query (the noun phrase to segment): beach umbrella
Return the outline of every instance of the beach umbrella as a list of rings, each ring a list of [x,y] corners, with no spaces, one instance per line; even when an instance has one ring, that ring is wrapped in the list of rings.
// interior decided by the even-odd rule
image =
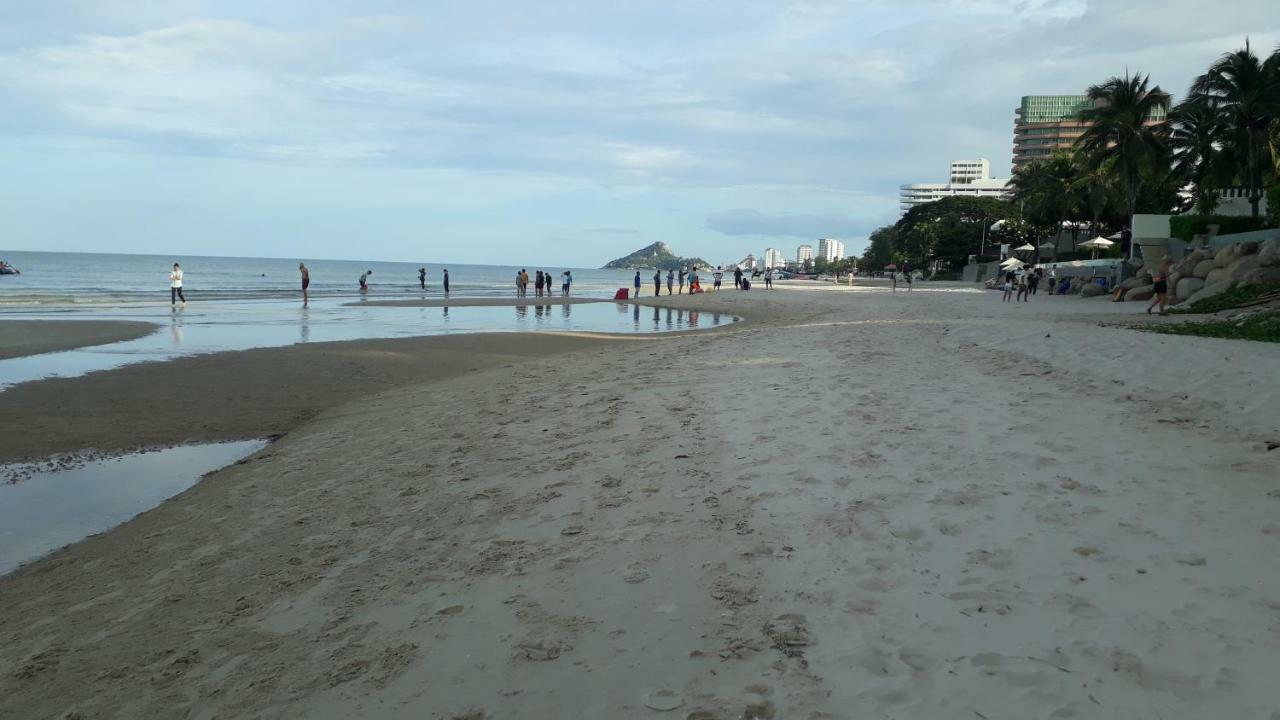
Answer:
[[[1029,252],[1034,251],[1038,248],[1029,243],[1027,243],[1014,249],[1017,252]]]
[[[1103,250],[1108,249],[1116,244],[1112,241],[1102,236],[1098,236],[1086,242],[1080,243],[1079,247],[1097,250]]]
[[[1015,257],[1010,257],[1001,263],[1001,268],[1015,268],[1025,266],[1025,262]]]

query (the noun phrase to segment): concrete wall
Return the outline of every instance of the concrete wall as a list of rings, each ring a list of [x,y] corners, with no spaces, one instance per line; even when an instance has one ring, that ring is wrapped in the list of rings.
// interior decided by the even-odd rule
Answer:
[[[1213,236],[1208,238],[1209,244],[1213,247],[1220,247],[1232,244],[1236,242],[1256,241],[1261,243],[1273,239],[1280,239],[1280,228],[1270,228],[1261,230],[1247,232]]]

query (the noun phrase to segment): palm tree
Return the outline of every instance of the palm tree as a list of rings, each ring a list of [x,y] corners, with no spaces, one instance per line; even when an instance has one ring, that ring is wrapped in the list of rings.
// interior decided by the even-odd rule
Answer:
[[[1078,196],[1073,190],[1073,185],[1078,181],[1079,172],[1069,153],[1058,152],[1047,158],[1033,161],[1015,169],[1011,183],[1013,190],[1011,198],[1022,208],[1022,215],[1038,226],[1053,228],[1055,245],[1065,222],[1074,219],[1079,207]]]
[[[1259,204],[1269,136],[1280,118],[1280,49],[1264,61],[1253,54],[1247,40],[1244,48],[1224,55],[1209,68],[1208,72],[1195,80],[1190,89],[1191,97],[1216,110],[1231,143],[1240,155],[1244,165],[1244,180],[1249,192],[1252,215],[1259,216]]]
[[[1087,93],[1092,105],[1079,113],[1079,119],[1090,124],[1077,141],[1077,146],[1095,170],[1109,165],[1117,180],[1124,200],[1124,207],[1130,219],[1136,211],[1137,199],[1145,174],[1153,170],[1167,171],[1167,150],[1165,140],[1166,123],[1158,120],[1169,108],[1170,98],[1159,86],[1149,87],[1149,76],[1126,74],[1124,78],[1114,77],[1099,85],[1090,86]]]
[[[1071,189],[1078,205],[1090,220],[1089,237],[1100,235],[1104,218],[1119,214],[1118,204],[1122,201],[1116,184],[1117,180],[1110,160],[1093,168],[1085,157],[1076,156],[1078,178]],[[1075,247],[1075,238],[1073,234],[1073,250]]]
[[[1230,183],[1228,164],[1225,160],[1223,145],[1225,132],[1225,127],[1218,112],[1210,105],[1197,98],[1183,101],[1171,111],[1169,117],[1169,143],[1173,152],[1174,172],[1194,186],[1193,194],[1196,209],[1203,214],[1211,213],[1217,205],[1216,189],[1223,187],[1223,181]]]

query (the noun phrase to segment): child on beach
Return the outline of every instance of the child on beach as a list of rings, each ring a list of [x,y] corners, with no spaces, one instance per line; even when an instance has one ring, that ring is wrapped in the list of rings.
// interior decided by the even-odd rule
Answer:
[[[672,294],[674,278],[674,271],[668,270],[666,281],[667,285],[668,295]]]
[[[1003,295],[1002,302],[1010,302],[1012,297],[1013,283],[1014,275],[1012,271],[1008,271],[1005,275],[1003,286]]]
[[[681,268],[678,273],[678,294],[682,294],[685,286],[685,278],[686,274],[685,270]]]
[[[366,270],[359,278],[359,288],[361,293],[367,293],[368,289],[367,282],[367,277],[372,274],[372,270]]]

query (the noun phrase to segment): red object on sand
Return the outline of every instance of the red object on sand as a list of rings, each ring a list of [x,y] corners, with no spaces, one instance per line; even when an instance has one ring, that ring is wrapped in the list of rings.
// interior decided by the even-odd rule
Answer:
[[[629,299],[629,288],[619,288],[615,294],[615,300],[625,300]]]

